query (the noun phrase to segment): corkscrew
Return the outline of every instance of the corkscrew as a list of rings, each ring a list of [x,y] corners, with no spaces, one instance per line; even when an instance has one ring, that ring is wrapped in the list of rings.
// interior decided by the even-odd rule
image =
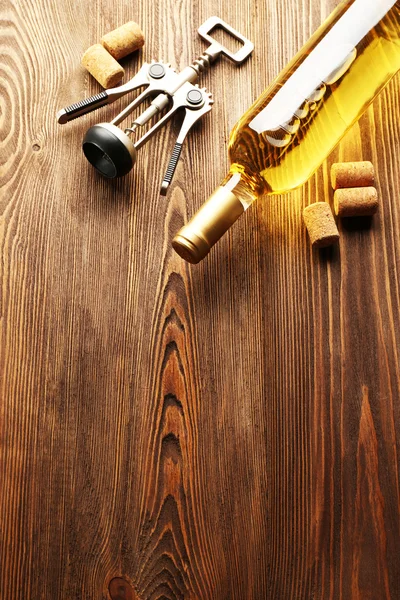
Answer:
[[[172,180],[181,152],[183,142],[194,124],[212,109],[213,100],[211,94],[196,84],[202,72],[206,71],[222,54],[238,65],[248,58],[254,47],[250,41],[218,17],[211,17],[199,27],[198,34],[211,44],[200,57],[178,74],[169,64],[158,60],[143,64],[138,73],[128,82],[118,87],[107,90],[60,110],[57,115],[58,123],[63,124],[113,102],[132,91],[145,86],[145,90],[128,105],[109,123],[96,124],[87,131],[83,141],[83,152],[90,163],[105,177],[112,178],[127,174],[135,164],[138,150],[181,109],[185,109],[185,116],[168,165],[161,187],[161,194],[165,195]],[[218,27],[224,30],[243,44],[237,52],[233,53],[210,36],[212,30]],[[123,121],[148,98],[153,98],[148,108],[143,112],[123,131],[117,126]],[[141,137],[136,142],[131,139],[138,129],[167,108],[167,112]]]

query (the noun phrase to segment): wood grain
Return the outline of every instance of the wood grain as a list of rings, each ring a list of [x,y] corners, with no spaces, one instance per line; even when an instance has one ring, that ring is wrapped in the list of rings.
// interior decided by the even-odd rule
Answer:
[[[0,204],[0,440],[0,600],[178,600],[395,600],[400,597],[400,502],[399,479],[400,401],[400,265],[399,78],[394,80],[304,188],[287,196],[270,198],[249,210],[201,265],[189,267],[171,249],[171,238],[220,181],[227,169],[226,144],[232,125],[335,7],[337,0],[198,2],[168,0],[149,2],[9,0],[1,5],[0,56],[1,195]],[[129,77],[145,59],[163,59],[181,69],[205,49],[195,30],[211,14],[218,14],[253,40],[257,51],[240,69],[223,60],[201,80],[216,100],[214,108],[187,140],[169,197],[160,199],[158,191],[179,126],[175,123],[141,150],[135,172],[116,182],[101,179],[84,159],[79,146],[88,126],[116,115],[115,105],[61,127],[55,123],[55,111],[100,89],[79,65],[81,54],[105,32],[133,18],[145,31],[146,45],[137,55],[123,61]],[[372,160],[377,170],[381,210],[373,220],[341,221],[340,247],[319,252],[311,249],[300,217],[304,206],[329,194],[329,165],[340,160]]]

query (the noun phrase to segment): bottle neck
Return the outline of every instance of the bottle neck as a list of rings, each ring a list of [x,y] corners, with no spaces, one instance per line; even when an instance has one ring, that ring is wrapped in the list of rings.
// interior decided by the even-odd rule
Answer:
[[[263,187],[265,187],[265,183],[261,178],[257,179],[255,177],[249,176],[241,166],[236,163],[231,165],[229,173],[222,182],[221,186],[235,195],[240,201],[243,206],[244,210],[247,210],[252,203],[261,195],[264,193]]]
[[[243,174],[231,171],[219,187],[214,192],[200,209],[184,227],[176,235],[172,243],[175,250],[184,259],[194,264],[200,262],[209,252],[211,248],[228,230],[258,196],[253,186],[249,185],[248,178]]]

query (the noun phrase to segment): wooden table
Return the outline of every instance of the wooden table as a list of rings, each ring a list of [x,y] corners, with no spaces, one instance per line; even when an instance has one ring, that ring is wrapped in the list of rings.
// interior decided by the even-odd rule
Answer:
[[[231,127],[337,4],[337,0],[277,0],[113,2],[109,0],[14,0],[2,5],[0,100],[1,147],[0,380],[1,397],[0,592],[1,600],[125,600],[379,600],[400,598],[399,452],[400,448],[400,265],[399,78],[394,80],[307,185],[296,193],[259,202],[244,215],[202,264],[192,268],[171,251],[171,238],[218,184],[227,171],[227,141]],[[130,77],[146,59],[161,58],[182,69],[205,49],[195,30],[209,15],[218,14],[255,42],[254,56],[239,69],[223,60],[201,80],[215,97],[214,109],[189,137],[168,198],[159,197],[159,186],[179,127],[177,122],[142,149],[135,171],[119,181],[104,181],[85,160],[79,146],[89,125],[111,119],[123,102],[63,126],[56,124],[56,110],[101,90],[79,65],[81,53],[104,33],[132,18],[142,24],[147,42],[142,52],[123,62]],[[381,211],[369,224],[341,225],[340,247],[321,252],[311,250],[300,215],[304,206],[329,194],[329,166],[336,160],[372,160],[377,168]]]

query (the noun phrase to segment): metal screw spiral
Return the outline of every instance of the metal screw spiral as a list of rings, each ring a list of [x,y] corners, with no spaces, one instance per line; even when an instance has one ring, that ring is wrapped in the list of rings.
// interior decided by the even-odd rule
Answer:
[[[198,74],[199,75],[206,70],[211,66],[211,58],[207,53],[203,53],[198,59],[194,60],[191,66],[194,70],[195,69]]]

